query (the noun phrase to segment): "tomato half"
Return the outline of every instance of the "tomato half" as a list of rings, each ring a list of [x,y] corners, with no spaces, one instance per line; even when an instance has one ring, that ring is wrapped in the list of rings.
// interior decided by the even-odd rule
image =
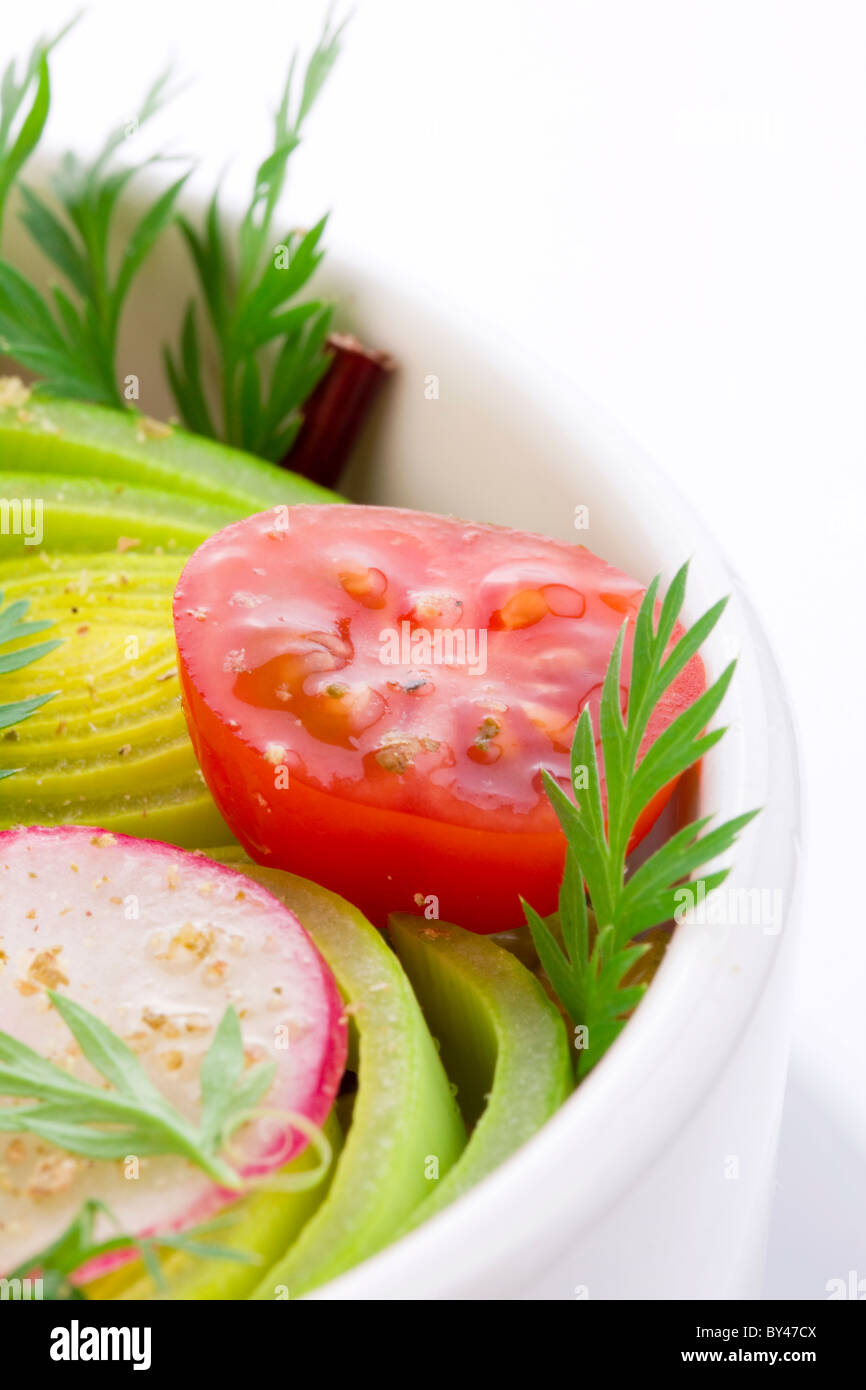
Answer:
[[[425,912],[485,933],[522,924],[520,893],[544,914],[555,908],[565,844],[541,781],[545,767],[569,790],[569,756],[577,716],[588,703],[595,722],[602,681],[618,629],[639,610],[642,586],[582,547],[522,532],[400,509],[339,505],[301,505],[270,510],[230,526],[204,543],[188,562],[175,593],[174,614],[187,719],[204,775],[225,818],[248,852],[259,862],[295,871],[344,895],[380,925],[390,910]],[[647,744],[704,689],[704,666],[695,657],[672,686],[650,725]],[[634,841],[646,833],[670,794],[671,785],[640,819]],[[631,652],[627,641],[623,664],[623,703],[627,696]]]

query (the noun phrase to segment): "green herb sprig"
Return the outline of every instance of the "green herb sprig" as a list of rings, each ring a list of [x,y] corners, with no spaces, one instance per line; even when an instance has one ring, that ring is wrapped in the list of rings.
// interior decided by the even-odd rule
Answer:
[[[84,165],[71,151],[64,158],[52,185],[60,207],[58,212],[26,185],[20,185],[23,207],[21,217],[33,239],[66,282],[67,289],[55,285],[46,299],[26,277],[6,260],[0,261],[0,348],[38,376],[41,391],[118,407],[126,404],[116,381],[116,356],[121,315],[133,281],[163,232],[174,221],[178,196],[189,174],[188,170],[154,199],[132,229],[114,270],[112,235],[121,198],[133,178],[162,156],[149,157],[137,164],[115,168],[114,157],[121,145],[159,110],[166,98],[167,73],[154,82],[133,120],[112,130],[93,162]],[[40,70],[47,85],[47,63],[44,51]],[[49,87],[45,85],[42,105],[49,101]]]
[[[100,1216],[107,1218],[120,1232],[120,1223],[107,1205],[96,1199],[87,1199],[73,1219],[56,1240],[5,1275],[6,1281],[38,1277],[42,1282],[42,1300],[86,1300],[87,1293],[72,1282],[71,1276],[94,1259],[116,1251],[133,1249],[138,1253],[158,1289],[165,1292],[167,1285],[157,1252],[161,1248],[179,1251],[196,1257],[225,1260],[253,1265],[261,1262],[259,1255],[209,1241],[207,1236],[234,1223],[231,1215],[220,1217],[184,1232],[168,1232],[146,1237],[123,1234],[100,1240],[96,1238],[95,1227]]]
[[[72,1153],[96,1159],[177,1155],[188,1159],[222,1186],[239,1192],[243,1182],[236,1170],[219,1156],[224,1133],[242,1113],[253,1109],[272,1083],[276,1064],[264,1061],[244,1070],[243,1042],[237,1014],[231,1005],[225,1012],[202,1062],[200,1077],[201,1097],[200,1122],[197,1128],[174,1109],[150,1079],[135,1054],[106,1024],[80,1005],[53,990],[48,995],[88,1061],[108,1085],[94,1085],[78,1079],[5,1032],[0,1032],[0,1095],[37,1101],[36,1105],[0,1107],[0,1132],[31,1133]]]
[[[310,231],[276,234],[276,217],[292,154],[300,143],[302,128],[338,56],[343,25],[334,26],[328,17],[316,48],[307,63],[295,101],[297,55],[292,61],[275,118],[272,149],[257,169],[252,195],[241,222],[236,260],[231,254],[231,237],[221,221],[217,189],[212,198],[201,230],[185,218],[179,219],[198,277],[219,365],[219,419],[210,410],[203,379],[203,351],[195,303],[187,305],[178,351],[164,350],[165,367],[179,410],[189,428],[276,461],[287,453],[301,425],[300,409],[328,367],[329,357],[324,345],[332,314],[331,306],[315,299],[292,303],[323,259],[320,244],[327,220],[324,216]]]
[[[129,404],[118,384],[117,351],[121,317],[132,283],[164,231],[177,223],[189,247],[207,317],[208,342],[204,342],[195,301],[188,302],[177,350],[163,349],[166,374],[184,424],[199,434],[223,440],[275,461],[286,456],[302,424],[301,410],[331,362],[326,344],[333,306],[318,299],[298,299],[321,261],[325,216],[309,230],[277,233],[277,216],[291,157],[300,142],[304,125],[338,56],[343,27],[328,16],[319,40],[302,73],[292,61],[274,121],[272,148],[256,170],[253,189],[237,235],[223,223],[216,189],[200,230],[178,212],[178,200],[189,170],[151,201],[118,254],[114,232],[118,211],[131,181],[160,155],[118,169],[114,159],[122,144],[160,109],[166,97],[167,73],[154,83],[133,121],[113,130],[96,158],[88,165],[67,153],[52,184],[57,207],[20,181],[20,171],[41,138],[52,100],[48,56],[59,38],[36,45],[20,81],[11,65],[0,88],[0,217],[12,186],[20,191],[22,222],[63,280],[44,296],[18,268],[0,259],[0,348],[38,378],[38,391],[125,409]],[[205,388],[204,358],[216,357],[218,378],[213,399]]]
[[[561,939],[528,903],[523,906],[541,964],[574,1025],[586,1028],[586,1045],[578,1051],[577,1077],[590,1070],[616,1038],[647,987],[628,979],[650,946],[634,938],[673,917],[683,881],[702,865],[726,852],[757,811],[746,812],[703,834],[712,817],[703,817],[681,828],[630,875],[625,872],[629,843],[640,814],[667,785],[695,764],[723,737],[724,729],[703,732],[718,709],[737,665],[732,661],[712,686],[667,726],[639,758],[650,720],[666,690],[700,648],[722,614],[727,600],[720,600],[669,648],[685,594],[688,564],[677,572],[655,621],[659,576],[650,583],[635,621],[628,709],[624,718],[620,704],[620,672],[626,625],[620,630],[605,674],[600,707],[600,736],[606,792],[606,815],[591,714],[585,707],[577,723],[571,755],[572,782],[578,789],[574,803],[550,774],[544,773],[545,787],[567,839],[567,854],[558,908]],[[703,879],[706,893],[721,884],[729,871],[721,868]],[[591,922],[587,894],[595,917]]]
[[[30,607],[28,600],[18,600],[4,608],[0,608],[0,648],[16,641],[43,631],[53,626],[51,620],[23,621]],[[0,675],[24,668],[61,645],[62,639],[53,639],[4,653],[0,652]],[[42,695],[0,704],[0,730],[11,728],[34,713],[42,706],[55,697],[57,692],[49,692]],[[18,769],[0,770],[0,779],[13,775]],[[4,599],[0,591],[0,605]]]
[[[48,56],[77,20],[77,16],[52,39],[40,39],[34,46],[19,79],[15,59],[10,60],[0,79],[0,229],[9,192],[25,164],[35,150],[42,135],[49,112],[51,95]]]

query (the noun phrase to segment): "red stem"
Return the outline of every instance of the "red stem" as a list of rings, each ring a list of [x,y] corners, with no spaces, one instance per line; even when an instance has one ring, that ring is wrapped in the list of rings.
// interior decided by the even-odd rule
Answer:
[[[343,470],[382,385],[395,364],[387,353],[366,348],[353,336],[345,334],[330,334],[326,343],[333,356],[329,368],[305,404],[303,423],[291,449],[282,462],[283,466],[326,487],[334,487]]]

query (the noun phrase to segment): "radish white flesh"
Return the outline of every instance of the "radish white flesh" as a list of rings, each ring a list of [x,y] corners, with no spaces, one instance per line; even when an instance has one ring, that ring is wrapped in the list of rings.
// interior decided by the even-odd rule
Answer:
[[[318,1126],[331,1109],[345,1063],[346,1029],[340,998],[332,975],[294,914],[262,887],[233,870],[169,846],[80,827],[12,830],[0,835],[0,1028],[84,1080],[100,1082],[47,997],[47,989],[57,989],[98,1016],[133,1048],[153,1081],[182,1116],[198,1123],[200,1064],[226,1008],[233,1004],[239,1016],[247,1062],[275,1061],[275,1080],[259,1104],[271,1111],[300,1113]],[[182,1228],[207,1218],[231,1197],[186,1159],[170,1156],[140,1159],[137,1165],[74,1157],[34,1136],[0,1133],[0,1272],[15,1267],[55,1238],[87,1197],[100,1197],[130,1234]],[[242,1137],[245,1176],[269,1172],[303,1149],[307,1137],[274,1117],[253,1122]]]

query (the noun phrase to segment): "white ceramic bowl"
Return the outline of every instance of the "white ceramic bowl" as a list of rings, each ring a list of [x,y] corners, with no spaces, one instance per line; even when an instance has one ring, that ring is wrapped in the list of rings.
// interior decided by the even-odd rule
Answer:
[[[513,524],[579,540],[646,582],[659,570],[668,580],[685,557],[692,557],[686,617],[695,617],[725,592],[732,598],[704,653],[711,678],[738,654],[738,670],[720,716],[730,732],[705,761],[700,792],[702,810],[723,819],[758,805],[765,808],[736,847],[728,888],[779,891],[784,913],[777,924],[681,926],[643,1003],[611,1052],[543,1131],[482,1185],[422,1229],[318,1293],[319,1298],[705,1298],[758,1297],[788,1048],[788,1004],[798,846],[798,771],[793,729],[775,662],[746,597],[709,532],[647,458],[568,383],[528,356],[511,354],[487,334],[401,295],[386,283],[352,274],[352,313],[360,332],[396,353],[403,369],[349,480],[352,495]],[[426,400],[423,383],[431,373],[439,377],[439,400]],[[574,530],[575,506],[589,507],[589,531]]]
[[[784,692],[764,634],[712,535],[646,457],[583,398],[542,364],[509,351],[481,327],[460,321],[360,269],[344,267],[330,279],[344,306],[342,323],[395,354],[400,366],[347,480],[350,496],[506,523],[580,541],[645,582],[658,570],[667,581],[685,557],[692,556],[686,622],[727,592],[732,600],[704,652],[711,678],[737,653],[740,663],[721,714],[730,732],[704,762],[700,805],[723,819],[759,805],[764,808],[735,850],[729,888],[780,891],[784,907],[782,927],[690,925],[679,928],[645,1000],[610,1053],[547,1127],[485,1182],[421,1229],[313,1296],[324,1299],[713,1298],[758,1297],[788,1046],[788,1003],[797,861],[798,780],[795,744]],[[161,248],[138,285],[122,343],[120,370],[140,376],[143,407],[160,416],[172,411],[161,384],[158,344],[179,320],[191,279],[180,242]],[[589,507],[589,530],[574,530],[577,505]],[[7,255],[26,264],[25,251],[12,240]],[[438,398],[430,399],[430,377],[438,378]]]

